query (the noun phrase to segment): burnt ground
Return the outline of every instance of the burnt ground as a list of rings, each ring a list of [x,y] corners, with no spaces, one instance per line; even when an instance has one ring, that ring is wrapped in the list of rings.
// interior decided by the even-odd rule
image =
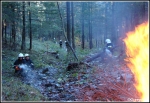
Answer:
[[[80,91],[80,95],[79,100],[84,101],[130,101],[134,100],[139,97],[138,96],[135,89],[134,85],[134,77],[131,72],[129,68],[127,68],[127,67],[122,59],[124,58],[120,58],[112,57],[114,58],[110,58],[104,62],[98,62],[100,61],[99,58],[95,60],[90,63],[92,65],[94,65],[95,69],[93,73],[90,76],[91,81],[89,82],[87,86],[83,87],[84,88]]]
[[[38,89],[41,93],[47,97],[49,101],[131,101],[134,99],[138,99],[138,95],[137,94],[134,85],[133,87],[134,82],[134,78],[130,70],[125,64],[123,58],[111,57],[113,58],[106,58],[106,60],[101,62],[100,58],[98,58],[87,64],[83,64],[78,67],[68,71],[63,70],[51,67],[44,68],[39,70],[40,71],[34,70],[33,70],[29,72],[27,77],[22,80],[29,85],[33,86],[33,87]],[[95,54],[92,54],[86,57],[87,58]]]

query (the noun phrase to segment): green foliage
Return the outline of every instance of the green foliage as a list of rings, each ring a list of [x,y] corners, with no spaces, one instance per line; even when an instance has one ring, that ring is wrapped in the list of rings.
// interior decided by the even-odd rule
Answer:
[[[78,73],[73,73],[72,75],[73,77],[77,77],[78,75]]]
[[[7,76],[3,76],[2,91],[2,100],[7,101],[42,101],[47,99],[40,93],[40,92],[33,88],[28,85],[22,83],[19,78],[15,77],[12,77],[14,76],[8,78]]]
[[[83,61],[82,60],[85,56],[91,52],[89,49],[87,49],[77,48],[76,53],[78,55],[79,61]]]
[[[29,7],[26,1],[26,31],[28,31],[28,18],[27,13],[29,9],[31,12],[32,26],[33,42],[31,51],[27,50],[22,51],[20,50],[21,46],[21,42],[22,20],[22,13],[21,15],[22,7],[22,2],[2,2],[2,20],[6,19],[7,22],[12,23],[14,20],[16,24],[16,37],[17,47],[15,52],[9,45],[10,44],[9,39],[11,27],[7,29],[7,34],[8,46],[4,45],[4,47],[2,50],[2,99],[8,101],[40,101],[46,99],[38,91],[31,87],[22,83],[19,78],[14,77],[13,72],[14,74],[14,69],[12,68],[13,62],[17,59],[20,52],[25,53],[29,53],[31,58],[35,65],[35,69],[39,69],[44,68],[48,66],[51,66],[57,69],[61,69],[61,73],[58,76],[58,82],[67,81],[70,77],[77,78],[79,74],[78,73],[86,69],[86,66],[81,66],[73,71],[69,72],[66,72],[66,68],[70,62],[77,62],[72,52],[67,53],[64,43],[62,48],[60,48],[59,45],[50,40],[55,36],[57,40],[62,35],[59,33],[62,29],[62,25],[60,21],[60,18],[58,14],[58,10],[56,2],[42,2],[38,1],[36,2],[31,2],[31,6]],[[89,38],[89,14],[92,18],[93,27],[92,25],[93,32],[92,30],[93,37],[104,40],[104,36],[110,37],[112,32],[111,29],[115,29],[115,30],[120,29],[120,31],[124,31],[118,26],[127,25],[125,19],[133,18],[136,12],[141,19],[144,13],[143,11],[144,3],[138,2],[137,3],[133,2],[127,2],[129,3],[121,2],[110,3],[100,2],[93,2],[91,7],[92,12],[90,15],[89,10],[89,3],[85,1],[84,14],[85,18],[84,24],[84,28],[85,39]],[[83,19],[81,16],[81,2],[76,2],[74,6],[74,18],[75,26],[74,24],[75,29],[74,34],[75,32],[75,43],[76,47],[75,52],[79,60],[82,61],[85,57],[89,53],[97,51],[96,48],[89,50],[89,42],[85,41],[85,49],[81,49],[81,19]],[[60,9],[63,19],[65,25],[66,23],[66,3],[61,1],[60,5]],[[114,28],[112,24],[112,19],[113,13],[114,11],[116,21],[115,28]],[[59,55],[59,59],[56,59],[55,55],[51,54],[51,52],[57,52]],[[29,39],[30,38],[26,37],[26,45],[29,49]],[[45,42],[42,38],[44,37],[50,39]],[[115,4],[115,8],[113,12],[112,8],[112,4]],[[81,84],[85,83],[85,81],[80,81],[77,83]],[[105,34],[106,27],[108,32],[109,33]],[[105,10],[106,10],[105,5],[108,10],[107,14]],[[118,55],[117,52],[114,52],[115,55]],[[84,76],[87,78],[90,76],[86,75]],[[12,8],[16,10],[14,13]],[[35,38],[41,37],[39,40]],[[103,48],[103,45],[99,46]],[[28,36],[28,32],[26,33]],[[118,36],[122,34],[116,35]],[[51,35],[55,35],[53,37]],[[60,41],[55,40],[58,42]],[[107,27],[104,26],[107,25]],[[133,22],[134,25],[134,21]]]
[[[58,78],[58,80],[57,80],[59,83],[62,82],[62,78]]]
[[[63,44],[63,48],[60,48],[59,45],[51,41],[47,41],[33,40],[33,47],[31,51],[28,50],[20,51],[20,49],[18,49],[15,51],[11,50],[9,47],[9,46],[2,49],[2,92],[2,99],[5,101],[42,101],[47,99],[46,97],[42,97],[44,96],[37,90],[33,88],[28,85],[22,83],[22,81],[18,78],[14,76],[14,70],[12,67],[12,65],[17,58],[18,58],[18,54],[21,52],[24,54],[29,52],[31,60],[34,62],[35,68],[36,69],[40,69],[51,66],[61,71],[60,74],[55,75],[59,83],[66,81],[71,77],[72,78],[77,78],[80,71],[75,70],[68,72],[66,72],[66,67],[68,66],[69,60],[73,60],[74,57],[73,54],[71,54],[72,58],[69,58],[68,62],[66,59],[67,58],[67,54],[66,50]],[[79,47],[77,48],[76,49],[76,53],[79,59],[79,61],[87,54],[92,51],[87,49],[83,50]],[[51,52],[57,52],[59,55],[59,59],[56,59],[55,56],[50,53]],[[26,41],[27,39],[26,45],[28,44],[29,46],[29,40],[27,37]],[[83,66],[84,67],[80,67],[81,70],[87,68]],[[79,82],[79,84],[85,83],[84,82],[84,81]],[[29,48],[28,45],[27,48]]]

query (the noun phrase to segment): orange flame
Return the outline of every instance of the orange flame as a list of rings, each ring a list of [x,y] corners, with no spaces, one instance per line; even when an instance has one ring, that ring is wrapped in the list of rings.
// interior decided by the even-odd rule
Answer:
[[[126,52],[127,58],[125,60],[129,61],[128,66],[131,70],[134,75],[135,79],[135,83],[134,85],[140,96],[140,101],[144,101],[145,102],[149,101],[149,38],[148,40],[149,34],[149,26],[148,22],[140,24],[136,28],[135,26],[135,31],[129,32],[126,34],[127,36],[123,41],[125,42],[126,48]]]

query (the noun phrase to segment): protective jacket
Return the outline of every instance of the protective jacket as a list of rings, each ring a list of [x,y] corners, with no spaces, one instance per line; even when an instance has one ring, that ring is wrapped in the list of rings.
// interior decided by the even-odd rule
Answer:
[[[25,60],[23,58],[22,60],[18,59],[14,62],[14,66],[15,72],[16,73],[21,70],[20,69],[18,66],[18,65],[25,64]]]
[[[106,44],[106,48],[108,48],[113,54],[113,47],[112,43],[108,43]]]
[[[31,68],[34,68],[34,65],[31,59],[25,59],[25,64],[29,66],[31,66]]]

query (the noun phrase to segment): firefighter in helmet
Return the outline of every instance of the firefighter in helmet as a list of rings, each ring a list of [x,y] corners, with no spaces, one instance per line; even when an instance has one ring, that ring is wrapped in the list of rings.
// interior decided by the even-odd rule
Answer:
[[[34,69],[34,65],[31,59],[30,58],[29,54],[26,53],[25,56],[25,64],[30,67]]]
[[[105,41],[106,45],[106,49],[107,47],[111,52],[112,54],[113,52],[113,47],[112,43],[110,39],[106,39]]]
[[[59,41],[60,48],[62,48],[62,40]]]
[[[16,72],[17,74],[21,73],[22,70],[23,69],[19,68],[19,64],[20,65],[25,63],[24,56],[22,53],[19,53],[18,58],[14,63],[15,74]]]
[[[67,52],[70,48],[69,49],[69,45],[68,41],[65,41],[66,50]]]

